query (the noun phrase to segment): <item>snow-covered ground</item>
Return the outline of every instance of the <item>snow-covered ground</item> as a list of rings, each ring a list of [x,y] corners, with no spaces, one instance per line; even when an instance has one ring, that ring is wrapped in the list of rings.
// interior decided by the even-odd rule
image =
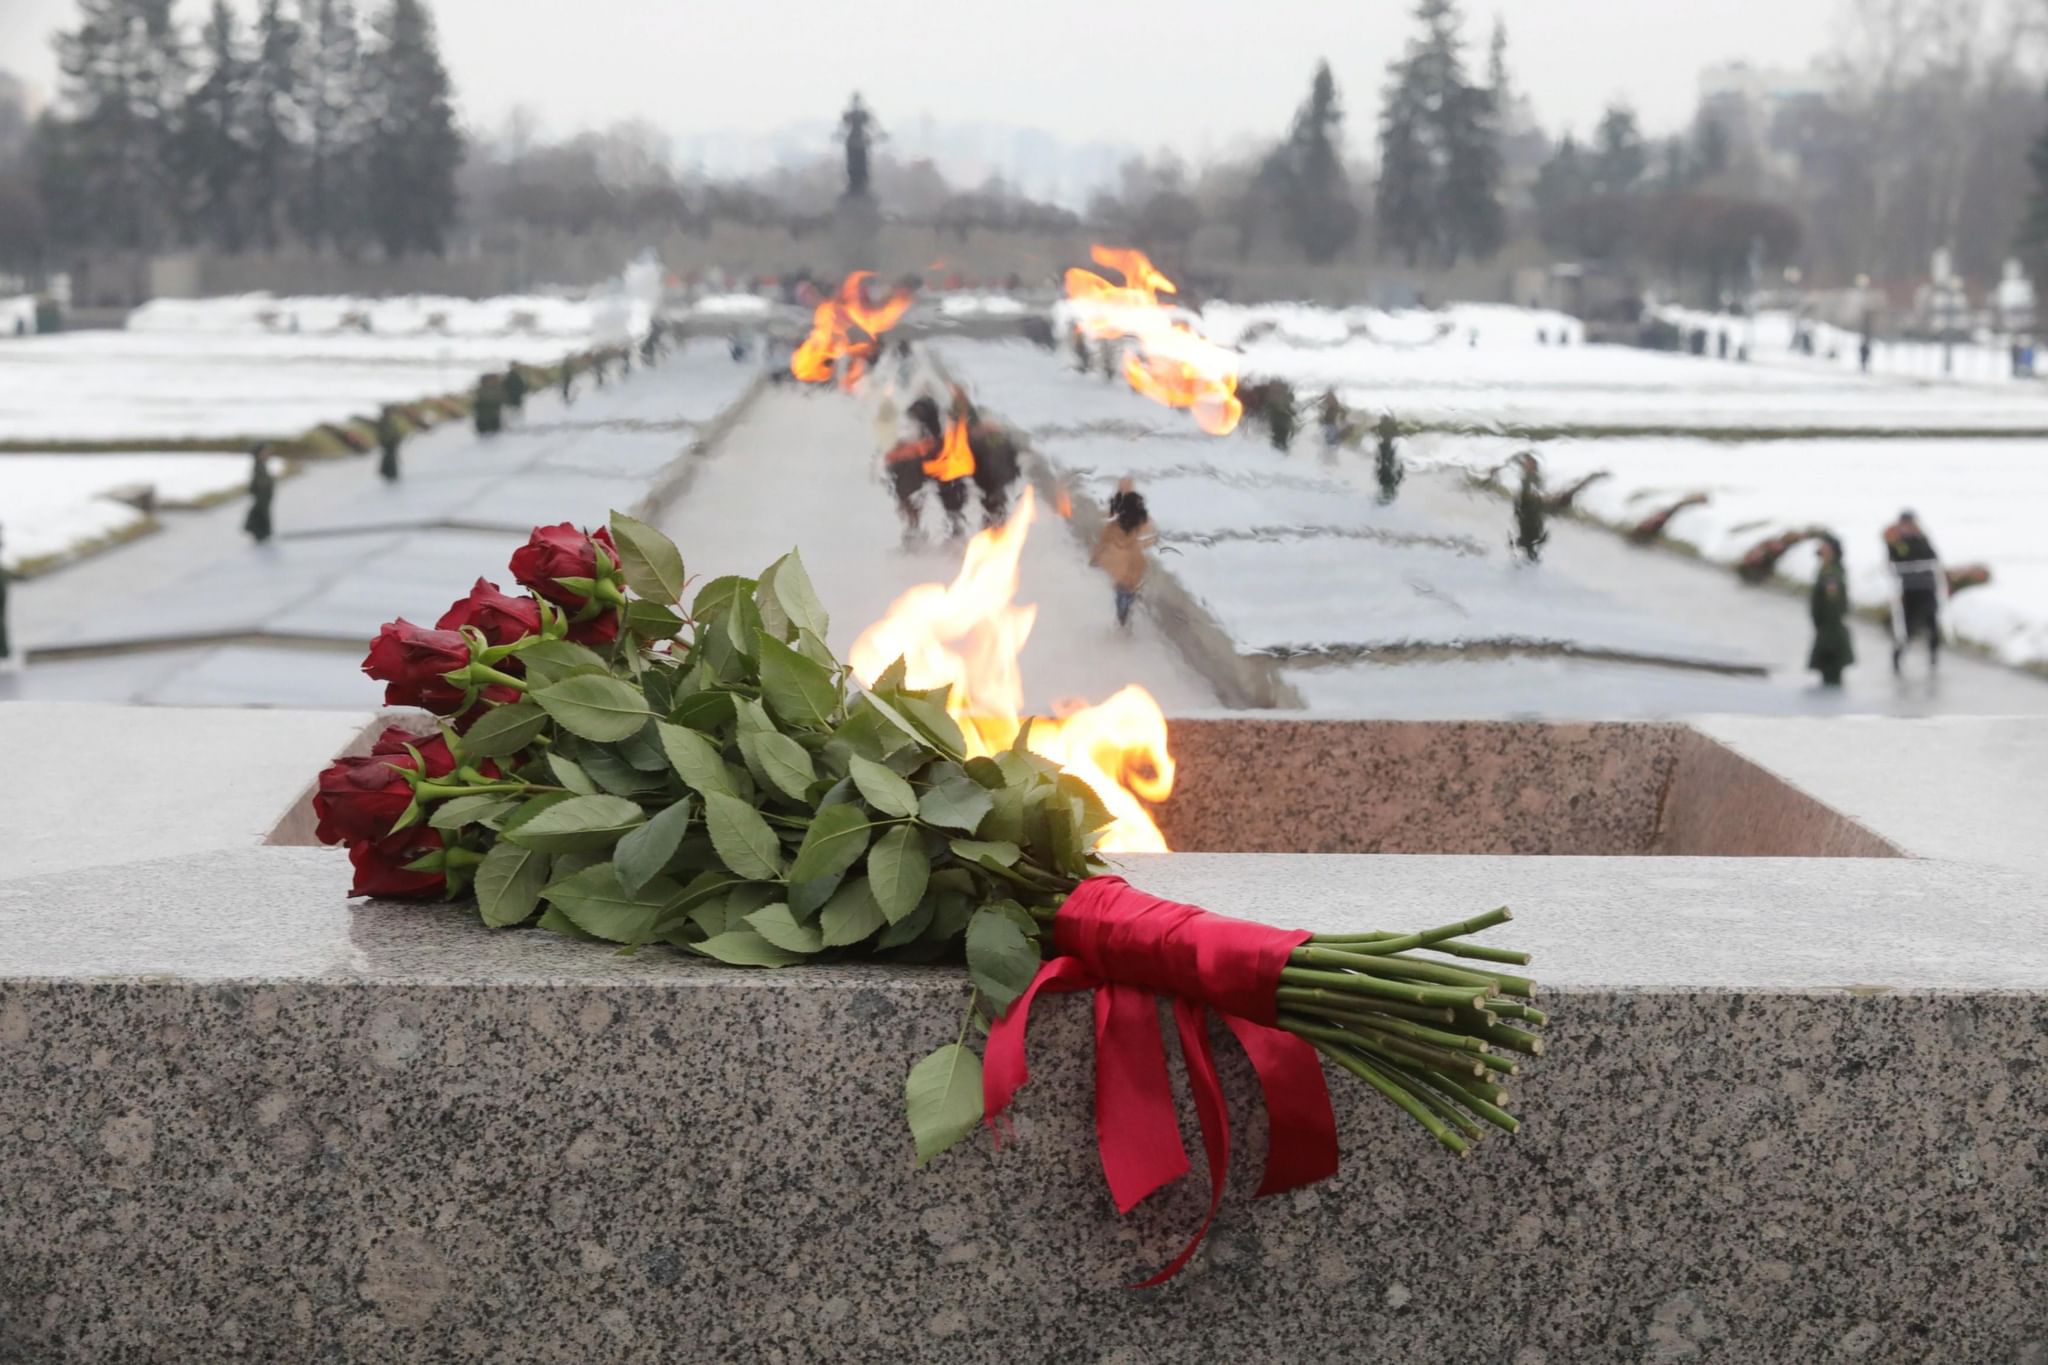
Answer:
[[[131,312],[127,326],[129,331],[165,333],[358,333],[375,336],[441,336],[481,338],[528,334],[573,339],[587,337],[611,299],[584,300],[544,295],[500,296],[481,300],[444,296],[419,295],[376,298],[346,296],[278,296],[256,293],[238,296],[155,300]]]
[[[0,296],[0,340],[31,335],[36,331],[36,300],[31,296]]]
[[[1599,469],[1611,472],[1577,497],[1579,511],[1612,524],[1633,524],[1693,492],[1707,493],[1708,503],[1679,511],[1666,526],[1665,536],[1731,566],[1750,548],[1778,531],[1815,526],[1832,529],[1843,541],[1854,601],[1886,604],[1892,593],[1880,532],[1903,509],[1912,509],[1950,566],[1981,563],[1992,568],[1993,582],[1957,595],[1948,616],[1957,634],[2011,664],[2048,662],[2048,467],[2034,443],[2008,440],[1828,440],[1732,442],[1667,437],[1553,441],[1536,445],[1503,439],[1426,435],[1411,444],[1419,459],[1485,471],[1527,447],[1538,451],[1549,486],[1564,487]],[[1785,555],[1778,572],[1794,579],[1811,578],[1817,552],[1807,543]]]
[[[1722,332],[1728,333],[1731,346],[1750,345],[1755,363],[1843,373],[1860,371],[1859,332],[1777,310],[1761,310],[1754,319],[1668,305],[1655,309],[1656,315],[1687,332],[1705,329],[1713,346]],[[1952,348],[1936,341],[1876,339],[1873,344],[1871,374],[1941,380],[1967,384],[2041,383],[2039,378],[2014,378],[2008,339],[1986,336],[1956,342]],[[1794,335],[1802,326],[1814,336],[1814,353],[1810,356],[1793,350]],[[2039,362],[2048,367],[2048,356]]]
[[[143,486],[154,487],[159,505],[193,504],[247,485],[250,463],[243,455],[165,453],[125,455],[0,454],[0,532],[5,532],[0,561],[10,568],[132,533],[146,522],[145,514],[107,494]]]

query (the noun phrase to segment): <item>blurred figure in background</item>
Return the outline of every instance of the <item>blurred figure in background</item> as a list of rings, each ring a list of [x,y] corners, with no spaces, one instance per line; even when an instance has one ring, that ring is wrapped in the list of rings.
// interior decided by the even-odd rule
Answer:
[[[1125,477],[1109,503],[1109,516],[1091,558],[1091,564],[1103,569],[1111,577],[1118,628],[1128,629],[1130,612],[1149,573],[1151,549],[1157,544],[1157,534],[1143,496],[1135,490],[1133,478]]]
[[[4,553],[0,553],[0,671],[6,671],[16,666],[10,643],[7,619],[9,575],[5,562]],[[0,551],[4,551],[4,534],[0,534]],[[4,533],[4,528],[0,528],[0,533]]]
[[[522,369],[518,362],[512,362],[503,376],[501,388],[503,406],[512,414],[523,413],[523,404],[528,391],[528,384]]]
[[[270,444],[265,442],[256,444],[252,452],[252,463],[249,487],[251,504],[244,523],[245,532],[259,545],[268,541],[273,533],[272,506],[276,484],[269,464]]]
[[[928,478],[924,469],[925,462],[937,456],[944,442],[941,421],[936,401],[927,395],[910,402],[905,414],[911,430],[900,437],[884,456],[885,470],[895,497],[899,516],[903,523],[903,543],[907,549],[918,541],[921,529],[921,493]]]
[[[558,376],[560,396],[565,408],[573,404],[577,357],[571,356],[564,358],[560,365]]]
[[[1894,673],[1901,673],[1904,654],[1916,635],[1927,635],[1930,669],[1938,667],[1942,625],[1941,614],[1946,592],[1946,577],[1934,547],[1911,510],[1904,510],[1883,533],[1889,564],[1896,582],[1892,616]]]
[[[1521,481],[1514,500],[1515,531],[1510,547],[1520,552],[1531,565],[1540,561],[1541,548],[1548,540],[1547,524],[1548,508],[1539,464],[1533,452],[1525,451],[1514,457],[1521,474]]]
[[[503,422],[503,402],[500,377],[495,374],[485,374],[480,378],[473,404],[473,418],[475,431],[482,436],[494,435],[501,430]]]
[[[1382,506],[1390,504],[1395,500],[1405,473],[1396,443],[1399,425],[1391,412],[1384,412],[1376,427],[1377,446],[1375,464],[1375,476],[1378,487],[1378,500]]]
[[[1820,674],[1823,687],[1840,688],[1844,669],[1855,662],[1853,643],[1848,625],[1850,603],[1840,541],[1831,534],[1819,538],[1820,562],[1810,594],[1810,613],[1816,636],[1806,666]]]
[[[387,404],[382,409],[378,420],[377,431],[381,453],[379,475],[388,482],[395,482],[399,477],[399,449],[403,435],[403,427],[397,405]]]

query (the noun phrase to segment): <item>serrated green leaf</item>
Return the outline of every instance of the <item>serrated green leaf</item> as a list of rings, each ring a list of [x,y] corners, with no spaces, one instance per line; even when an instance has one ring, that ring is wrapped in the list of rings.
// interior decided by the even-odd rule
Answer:
[[[941,828],[972,835],[995,805],[988,791],[963,773],[954,773],[923,793],[919,802],[919,818],[926,823]]]
[[[606,675],[580,674],[571,676],[531,694],[533,700],[540,704],[563,728],[580,737],[602,743],[616,742],[632,736],[645,724],[649,716],[643,696],[627,682]]]
[[[902,825],[890,830],[875,841],[868,858],[868,877],[872,894],[887,919],[893,924],[903,920],[922,900],[930,878],[931,866],[918,833],[912,826]]]
[[[964,766],[969,776],[981,786],[992,791],[1001,789],[1007,785],[1007,778],[1001,766],[993,758],[976,756],[968,759]]]
[[[548,878],[551,860],[549,855],[507,842],[494,844],[476,870],[475,893],[482,922],[493,927],[505,927],[522,923],[532,916]]]
[[[810,729],[828,729],[841,700],[831,671],[761,631],[756,638],[763,697],[767,705],[783,723]]]
[[[1036,945],[1013,920],[999,911],[985,910],[976,911],[966,928],[966,958],[971,978],[1000,1015],[1029,985],[1041,965]]]
[[[915,942],[929,926],[933,916],[933,902],[927,897],[908,915],[898,922],[888,925],[876,940],[874,946],[877,950],[896,949]]]
[[[527,684],[531,690],[546,687],[571,676],[588,673],[607,674],[609,670],[607,662],[590,648],[565,640],[542,641],[522,649],[516,656],[525,667]]]
[[[806,955],[821,952],[825,944],[819,927],[799,922],[785,903],[776,902],[746,915],[746,924],[771,944],[786,951]]]
[[[734,694],[719,690],[708,690],[695,693],[678,701],[671,712],[670,719],[674,724],[705,733],[714,732],[735,720]]]
[[[806,955],[779,948],[750,928],[728,930],[691,946],[692,950],[732,965],[771,967],[791,965],[805,961]]]
[[[611,534],[618,552],[621,570],[629,587],[642,598],[664,605],[679,602],[686,580],[682,556],[672,541],[657,529],[615,510],[610,517]]]
[[[691,616],[702,623],[729,610],[733,601],[750,596],[756,589],[756,581],[750,578],[729,575],[713,579],[701,588],[691,606]]]
[[[542,914],[536,923],[536,927],[554,932],[575,940],[593,942],[601,941],[577,925],[557,907],[551,905]]]
[[[788,873],[791,882],[808,882],[842,873],[854,864],[867,849],[870,827],[866,812],[854,805],[838,805],[821,810],[812,821]]]
[[[573,798],[569,793],[541,793],[528,799],[508,816],[500,819],[496,826],[501,835],[509,833],[548,809]]]
[[[668,766],[664,755],[660,770],[655,772],[643,771],[628,762],[617,748],[582,744],[575,749],[576,762],[583,771],[600,789],[616,795],[637,799],[663,792],[667,787]]]
[[[958,726],[946,712],[943,703],[908,692],[901,692],[896,695],[896,706],[923,734],[929,741],[950,757],[963,761],[966,746],[964,737]]]
[[[545,852],[566,853],[604,849],[614,845],[623,834],[641,824],[645,816],[637,803],[616,796],[601,794],[570,797],[539,812],[533,817],[503,831],[503,837],[516,844]]]
[[[663,748],[671,764],[685,783],[701,795],[735,796],[736,791],[730,773],[717,746],[697,731],[661,721],[657,727]]]
[[[1006,786],[1000,790],[991,792],[993,802],[992,809],[979,826],[978,833],[987,840],[1008,843],[1021,846],[1027,841],[1024,815],[1025,793],[1022,787]]]
[[[548,718],[544,710],[530,700],[493,707],[477,719],[459,741],[465,760],[508,757],[528,747],[546,726]]]
[[[787,882],[787,901],[793,914],[800,920],[811,920],[840,888],[845,876],[843,872],[803,882],[793,881]]]
[[[970,863],[981,863],[985,860],[1006,868],[1015,864],[1021,856],[1021,849],[1014,843],[1006,841],[955,839],[950,841],[951,851],[958,857]]]
[[[651,880],[638,896],[627,893],[621,885],[612,862],[599,862],[567,878],[550,883],[543,892],[546,899],[586,933],[615,943],[638,944],[651,941],[664,903],[681,889],[662,876]]]
[[[979,1058],[963,1044],[951,1044],[938,1049],[914,1065],[905,1082],[906,1115],[913,1135],[920,1167],[973,1132],[982,1120],[982,1070]]]
[[[865,877],[844,884],[819,913],[819,927],[825,946],[846,946],[860,942],[888,923]]]
[[[902,690],[907,684],[907,659],[900,654],[874,681],[869,690],[893,693]]]
[[[518,804],[518,798],[486,793],[449,799],[435,805],[428,823],[432,828],[443,830],[458,830],[472,823],[485,822],[497,816],[512,811]]]
[[[742,736],[739,743],[751,766],[757,768],[770,786],[796,801],[806,802],[809,788],[818,778],[810,753],[788,736],[778,733]]]
[[[914,817],[918,812],[918,795],[906,780],[882,764],[855,754],[849,761],[849,773],[865,801],[882,814],[902,818]]]
[[[653,641],[672,639],[680,632],[684,623],[674,611],[655,602],[637,598],[628,603],[624,616],[624,625],[628,631],[644,640]]]
[[[821,638],[807,630],[797,630],[795,648],[800,655],[835,673],[840,669],[840,662]]]
[[[1057,788],[1060,793],[1077,803],[1081,830],[1085,833],[1104,828],[1116,819],[1090,784],[1072,773],[1062,773],[1057,780]]]
[[[737,597],[726,609],[723,625],[724,637],[735,653],[747,661],[758,657],[757,638],[763,634],[760,612],[751,597]]]
[[[731,795],[699,789],[704,803],[707,828],[720,858],[731,871],[749,880],[774,880],[781,877],[780,845],[773,830],[753,807]]]
[[[829,619],[825,609],[818,597],[797,550],[793,550],[774,563],[763,576],[763,583],[771,584],[774,598],[789,621],[797,628],[822,639],[828,635]]]
[[[559,784],[573,793],[581,795],[596,795],[598,788],[580,766],[560,752],[553,752],[547,755],[547,765],[556,778]]]
[[[643,824],[620,839],[613,852],[613,862],[622,888],[630,894],[638,894],[662,872],[675,853],[689,827],[692,811],[690,803],[684,799],[657,812]]]

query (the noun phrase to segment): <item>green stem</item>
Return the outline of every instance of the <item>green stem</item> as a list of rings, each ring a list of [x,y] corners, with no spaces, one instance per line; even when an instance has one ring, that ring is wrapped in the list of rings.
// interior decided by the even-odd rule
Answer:
[[[1367,1061],[1361,1056],[1340,1045],[1310,1038],[1311,1045],[1340,1066],[1368,1083],[1418,1121],[1446,1147],[1462,1157],[1470,1147],[1463,1137],[1454,1131],[1411,1094],[1408,1088]]]
[[[1280,984],[1322,987],[1361,997],[1385,997],[1420,1005],[1449,1005],[1477,1009],[1487,997],[1487,992],[1427,986],[1383,979],[1359,973],[1315,970],[1303,967],[1291,966],[1281,969]],[[1308,950],[1297,949],[1291,960]]]
[[[1399,978],[1453,985],[1484,987],[1490,992],[1533,998],[1534,984],[1524,978],[1478,972],[1410,958],[1348,952],[1335,949],[1305,947],[1296,950],[1290,959],[1310,965],[1341,968]]]
[[[1329,1010],[1342,1013],[1368,1008],[1374,1012],[1431,1023],[1449,1024],[1455,1021],[1456,1011],[1448,1007],[1415,1005],[1388,1000],[1374,1002],[1369,1006],[1361,1004],[1356,997],[1323,989],[1292,986],[1281,986],[1276,989],[1276,1001],[1300,1011]]]
[[[1474,917],[1432,929],[1406,934],[1377,933],[1318,935],[1311,939],[1312,945],[1370,944],[1376,953],[1391,953],[1432,944],[1440,940],[1478,932],[1511,919],[1513,914],[1508,907],[1503,906]]]
[[[1342,1043],[1352,1046],[1370,1045],[1375,1049],[1413,1060],[1440,1071],[1465,1073],[1476,1077],[1484,1074],[1476,1056],[1448,1051],[1385,1034],[1371,1034],[1362,1029],[1330,1027],[1300,1017],[1282,1014],[1278,1018],[1279,1026],[1309,1038]]]

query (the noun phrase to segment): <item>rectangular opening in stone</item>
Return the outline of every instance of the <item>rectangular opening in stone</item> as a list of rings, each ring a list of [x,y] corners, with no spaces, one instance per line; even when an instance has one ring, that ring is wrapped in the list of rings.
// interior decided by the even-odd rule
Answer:
[[[1184,852],[1882,857],[1901,856],[1896,846],[1689,726],[1673,723],[1608,723],[1343,721],[1275,718],[1175,719],[1170,733],[1178,770],[1174,795],[1154,812],[1171,848]]]

